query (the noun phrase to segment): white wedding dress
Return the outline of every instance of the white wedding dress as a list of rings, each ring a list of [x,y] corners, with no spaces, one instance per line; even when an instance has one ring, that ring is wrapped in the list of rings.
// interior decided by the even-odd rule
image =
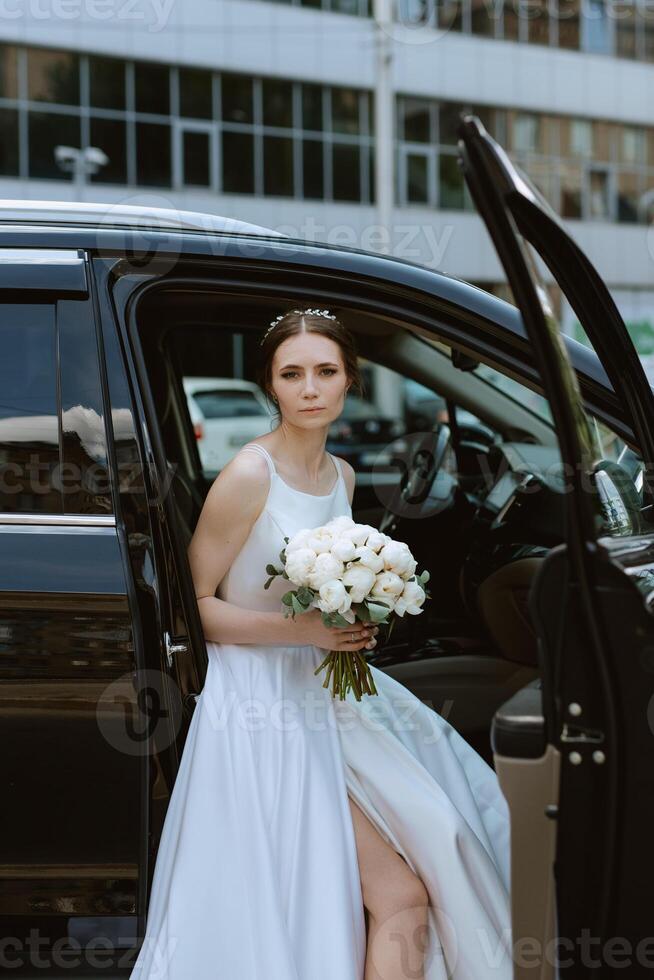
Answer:
[[[379,695],[335,701],[314,672],[327,652],[313,645],[293,646],[207,643],[209,669],[195,708],[165,820],[155,867],[145,937],[130,978],[141,980],[363,980],[366,951],[365,919],[348,793],[424,882],[430,897],[425,980],[512,980],[509,886],[509,812],[493,770],[444,719],[380,669],[371,668]],[[290,584],[279,575],[265,591],[266,564],[278,566],[285,536],[351,512],[342,472],[332,456],[339,477],[328,495],[316,496],[289,487],[276,472],[272,458],[259,443],[242,448],[264,454],[272,478],[266,505],[218,589],[219,597],[246,609],[282,611],[281,597]]]

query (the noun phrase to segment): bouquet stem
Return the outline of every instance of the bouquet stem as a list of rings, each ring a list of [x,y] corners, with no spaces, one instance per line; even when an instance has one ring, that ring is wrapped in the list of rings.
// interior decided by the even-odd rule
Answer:
[[[360,701],[364,693],[370,695],[378,695],[369,665],[360,651],[330,651],[319,666],[313,671],[315,676],[326,666],[325,678],[322,686],[327,689],[331,680],[331,692],[333,697],[344,700],[349,690],[353,690],[356,700]]]

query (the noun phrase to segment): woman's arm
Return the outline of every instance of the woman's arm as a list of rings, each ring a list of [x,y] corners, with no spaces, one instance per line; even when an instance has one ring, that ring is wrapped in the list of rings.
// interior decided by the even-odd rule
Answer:
[[[263,508],[269,489],[270,477],[267,462],[258,454],[247,452],[235,456],[222,470],[209,490],[188,549],[188,556],[205,639],[210,642],[280,645],[300,645],[304,642],[302,617],[285,618],[282,612],[263,612],[243,608],[215,596],[215,591],[243,546]]]

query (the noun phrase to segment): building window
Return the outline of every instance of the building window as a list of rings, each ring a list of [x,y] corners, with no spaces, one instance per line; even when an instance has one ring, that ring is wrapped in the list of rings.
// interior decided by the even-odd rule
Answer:
[[[213,119],[212,75],[210,71],[191,68],[180,68],[178,73],[179,83],[179,112],[182,117],[209,119]]]
[[[17,48],[11,45],[0,44],[0,97],[8,99],[16,99],[18,95],[17,51]]]
[[[90,121],[90,141],[91,145],[102,149],[109,158],[108,164],[102,167],[94,174],[90,175],[90,180],[94,182],[123,184],[127,183],[127,154],[126,125],[125,120],[91,116]]]
[[[293,141],[290,137],[270,136],[264,136],[263,142],[264,152],[263,158],[264,166],[264,191],[265,195],[293,196],[295,183],[294,176]]]
[[[28,86],[28,97],[30,101],[48,102],[73,106],[78,106],[80,102],[80,86],[79,57],[76,53],[29,48],[27,62]]]
[[[95,56],[88,56],[90,105],[96,108],[122,110],[126,109],[125,64],[123,59]]]
[[[136,62],[134,66],[135,112],[152,114],[169,115],[170,111],[170,93],[169,70],[168,65],[146,62]]]
[[[292,82],[273,79],[263,79],[262,84],[263,120],[264,125],[275,127],[288,128],[293,127]]]
[[[55,147],[59,144],[80,147],[80,115],[31,111],[28,114],[29,172],[29,177],[65,180],[72,179],[72,173],[61,169],[54,158]]]
[[[145,122],[136,122],[136,137],[137,184],[144,186],[171,187],[171,130],[169,125]]]
[[[222,121],[227,122],[249,124],[253,122],[253,79],[245,76],[223,74],[221,81]]]
[[[306,7],[319,10],[364,17],[372,17],[372,0],[275,0],[275,2],[284,2],[290,5]]]
[[[224,192],[253,194],[255,190],[254,177],[254,136],[248,133],[223,131],[222,136],[222,166],[223,172],[222,187]]]
[[[18,111],[14,109],[8,109],[0,108],[0,176],[19,176],[18,139]]]
[[[246,79],[223,74],[221,78],[222,98],[222,189],[230,192],[359,202],[370,200],[371,192],[368,177],[372,147],[370,94],[361,90],[276,79]]]

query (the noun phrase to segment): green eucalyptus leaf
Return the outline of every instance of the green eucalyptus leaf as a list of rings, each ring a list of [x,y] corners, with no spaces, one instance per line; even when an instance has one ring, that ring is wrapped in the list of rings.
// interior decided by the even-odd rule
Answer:
[[[384,603],[378,602],[372,602],[368,600],[366,604],[371,621],[376,624],[385,620],[390,611],[390,606]]]

